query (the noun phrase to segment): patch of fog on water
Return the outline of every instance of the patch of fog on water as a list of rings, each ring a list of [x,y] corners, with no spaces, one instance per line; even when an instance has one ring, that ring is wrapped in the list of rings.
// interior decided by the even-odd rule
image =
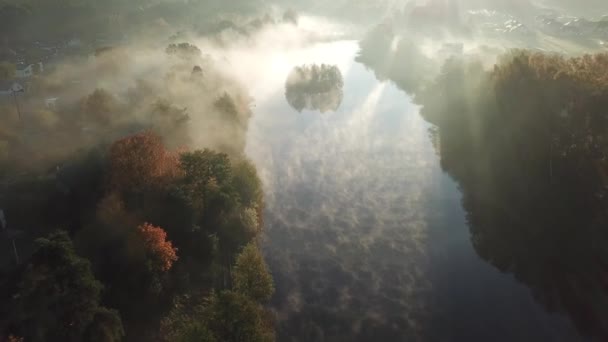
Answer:
[[[261,38],[220,53],[229,72],[249,87],[255,102],[254,115],[248,130],[247,153],[257,166],[264,184],[266,203],[265,224],[266,228],[265,251],[278,289],[272,304],[279,318],[279,340],[308,341],[338,340],[369,341],[493,339],[498,340],[567,340],[575,336],[571,326],[560,317],[545,314],[525,288],[480,260],[472,248],[456,185],[442,172],[429,136],[429,125],[418,115],[418,109],[405,94],[389,83],[378,82],[372,73],[353,61],[359,48],[355,41],[318,42],[310,43],[284,32],[265,32],[266,39],[276,39],[274,45]],[[285,79],[294,66],[314,63],[336,65],[344,76],[344,98],[338,111],[323,114],[308,110],[298,113],[284,100]]]
[[[428,272],[428,239],[424,189],[433,179],[433,169],[426,155],[434,156],[431,145],[426,143],[426,126],[413,115],[406,115],[407,101],[401,106],[393,100],[403,96],[390,85],[359,77],[374,77],[357,71],[342,70],[346,76],[346,94],[341,107],[334,113],[320,114],[311,110],[299,114],[284,105],[283,96],[278,96],[266,105],[260,104],[260,117],[251,128],[247,150],[262,171],[267,194],[267,250],[277,281],[278,294],[277,309],[282,319],[290,319],[294,313],[304,313],[314,306],[330,313],[335,324],[351,325],[354,333],[369,326],[397,324],[415,334],[426,319],[428,303],[425,299],[432,285],[426,276]],[[395,107],[403,107],[403,111],[394,111]],[[345,318],[353,314],[357,319]]]

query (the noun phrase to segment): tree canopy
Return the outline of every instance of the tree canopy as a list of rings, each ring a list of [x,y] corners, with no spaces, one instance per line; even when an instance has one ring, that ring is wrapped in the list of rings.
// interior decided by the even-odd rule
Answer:
[[[439,141],[437,147],[440,153],[442,167],[460,183],[471,232],[471,239],[478,254],[502,271],[514,274],[517,279],[529,286],[537,300],[549,309],[567,312],[582,333],[601,339],[608,337],[605,306],[596,304],[608,302],[608,294],[604,285],[608,255],[601,245],[607,241],[605,211],[608,139],[606,107],[608,96],[608,54],[598,54],[572,58],[524,51],[512,51],[502,56],[492,70],[484,69],[481,62],[465,58],[448,60],[437,79],[415,97],[423,106],[421,114],[438,127]]]
[[[118,140],[111,146],[109,154],[109,184],[110,188],[131,191],[141,191],[147,188],[160,186],[176,174],[179,164],[177,158],[174,154],[166,150],[160,136],[151,132],[144,132]]]
[[[164,272],[170,270],[174,262],[178,260],[177,253],[177,249],[173,247],[172,243],[167,240],[167,233],[162,228],[154,226],[148,223],[145,223],[137,227],[137,231],[144,244],[147,253],[149,253],[151,257],[151,265],[152,269]]]
[[[87,333],[93,329],[100,329],[108,333],[106,341],[119,341],[123,335],[121,319],[117,312],[100,306],[100,297],[103,285],[94,278],[89,261],[76,255],[72,241],[65,232],[58,232],[36,241],[37,249],[27,263],[21,267],[12,275],[9,289],[5,294],[10,297],[2,311],[8,324],[2,328],[31,341],[45,341],[52,340],[75,341],[82,340]]]
[[[27,340],[104,341],[132,340],[157,341],[163,334],[159,324],[172,312],[171,303],[182,296],[193,296],[198,301],[209,300],[209,293],[232,289],[232,268],[242,248],[256,239],[262,231],[263,196],[261,183],[253,164],[243,158],[244,137],[250,112],[246,98],[231,81],[221,78],[205,64],[205,77],[192,79],[192,66],[184,67],[179,64],[174,79],[169,77],[159,84],[142,81],[120,97],[99,87],[71,105],[51,111],[58,116],[57,129],[39,132],[47,140],[31,142],[31,151],[17,150],[15,146],[25,149],[15,137],[18,117],[15,112],[15,125],[0,125],[3,140],[8,138],[6,158],[0,161],[11,168],[0,175],[0,204],[14,226],[25,230],[18,242],[20,256],[27,264],[14,273],[1,268],[12,275],[9,280],[0,282],[0,287],[7,289],[0,298],[0,340],[11,336]],[[207,75],[223,82],[232,91],[218,90],[208,95],[203,122],[210,122],[227,136],[220,135],[202,144],[220,149],[195,149],[190,138],[191,112],[199,110],[176,105],[174,95],[170,100],[154,95],[172,83],[189,85],[193,94],[208,88]],[[172,340],[224,341],[217,329],[225,329],[216,320],[211,330],[212,312],[222,310],[217,305],[192,319]],[[244,312],[240,317],[266,336],[273,336],[273,319],[260,304],[238,293],[236,299],[219,303],[233,304]],[[62,245],[64,257],[48,260],[39,256],[52,245]],[[67,135],[59,153],[50,154],[48,146],[59,133]],[[37,248],[32,239],[46,236],[58,227],[64,227],[69,233],[42,239],[44,248]],[[91,67],[98,73],[105,73],[104,61],[95,61]],[[27,172],[23,172],[23,164],[35,158]],[[49,161],[30,155],[44,152]],[[74,321],[69,330],[61,317]],[[62,284],[56,289],[52,285],[56,281]],[[50,296],[39,300],[42,292]],[[72,283],[61,282],[66,276]]]
[[[245,246],[237,258],[233,273],[234,290],[258,302],[267,302],[271,297],[274,291],[273,281],[267,266],[260,251],[254,244],[251,243]]]
[[[300,112],[304,109],[317,110],[321,112],[334,111],[338,109],[343,99],[343,78],[341,73],[337,66],[323,65],[316,65],[295,67],[288,76],[285,87],[285,95],[288,102],[293,108]]]

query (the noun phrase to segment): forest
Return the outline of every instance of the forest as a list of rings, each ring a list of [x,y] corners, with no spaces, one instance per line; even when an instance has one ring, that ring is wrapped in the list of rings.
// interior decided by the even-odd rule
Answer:
[[[1,328],[4,336],[31,341],[118,341],[122,339],[186,341],[241,341],[244,336],[250,336],[256,341],[273,340],[272,319],[261,306],[273,292],[272,278],[256,244],[261,228],[262,201],[260,184],[254,167],[246,160],[210,150],[170,151],[165,147],[162,137],[153,131],[146,131],[117,140],[106,149],[73,161],[70,167],[72,184],[61,183],[61,173],[52,179],[26,179],[10,185],[6,192],[15,195],[4,211],[13,226],[24,227],[15,238],[19,247],[19,265],[3,267]],[[11,250],[5,239],[3,251]]]
[[[578,328],[590,336],[608,337],[608,327],[605,320],[608,297],[605,292],[608,257],[604,245],[608,238],[604,228],[606,224],[608,179],[606,115],[605,108],[608,98],[608,54],[599,54],[568,58],[563,56],[522,51],[512,51],[502,56],[492,69],[486,71],[478,60],[452,59],[443,66],[440,77],[416,98],[423,106],[422,115],[438,127],[438,147],[443,168],[461,184],[463,191],[463,205],[467,211],[474,246],[479,255],[504,272],[512,273],[531,288],[536,298],[550,310],[560,310],[571,314]]]
[[[225,74],[195,45],[179,40],[162,48],[132,46],[100,46],[90,58],[68,57],[48,71],[28,80],[28,95],[0,105],[0,212],[2,233],[0,263],[0,341],[274,341],[274,315],[264,307],[274,292],[273,280],[259,248],[264,206],[262,187],[255,166],[244,155],[245,135],[251,114],[249,97],[243,87]],[[50,6],[61,12],[46,19],[60,22],[65,14],[72,25],[83,27],[75,18],[95,10],[96,3],[59,1],[38,3],[3,4],[0,15],[20,22],[1,20],[3,33],[25,42],[37,38],[60,39],[64,32],[39,31]],[[35,99],[53,94],[61,94],[54,106],[41,107]],[[141,55],[154,56],[147,66],[155,73],[137,71]],[[120,11],[120,7],[137,5],[120,1],[102,6],[104,10]],[[99,35],[95,20],[88,29]],[[10,32],[9,28],[19,28],[19,34]]]
[[[439,68],[436,60],[427,59],[413,43],[399,43],[393,57],[387,57],[392,34],[390,26],[375,28],[361,43],[360,59],[382,78],[388,78],[405,91],[413,95],[414,102],[421,106],[421,115],[434,126],[428,131],[439,155],[442,168],[457,181],[463,194],[462,203],[466,212],[473,245],[478,255],[502,271],[513,275],[531,289],[536,300],[549,310],[567,313],[585,336],[608,338],[608,326],[605,321],[608,298],[606,291],[608,256],[604,247],[608,237],[604,228],[607,223],[608,160],[606,155],[608,139],[606,106],[608,102],[608,54],[600,53],[574,56],[514,49],[499,54],[496,63],[489,63],[483,53],[451,56]],[[428,72],[412,74],[409,70],[421,70],[415,65],[422,65]],[[381,30],[388,31],[383,41],[376,38]]]
[[[71,38],[77,35],[80,39],[87,40],[99,37],[122,37],[126,35],[134,35],[141,39],[152,38],[154,31],[166,32],[176,28],[193,30],[193,26],[198,25],[194,30],[202,28],[217,21],[217,17],[227,13],[235,14],[256,13],[261,6],[262,1],[222,1],[212,0],[185,2],[166,0],[145,0],[127,1],[113,0],[100,2],[88,0],[55,0],[51,1],[35,0],[2,0],[0,4],[0,31],[5,39],[25,42],[51,40],[58,40],[62,38]]]
[[[586,20],[550,16],[529,25],[532,1],[470,0],[440,10],[399,1],[302,1],[139,0],[0,0],[0,86],[0,166],[0,342],[75,341],[198,341],[219,342],[429,340],[488,333],[494,326],[476,330],[459,323],[478,325],[479,316],[453,317],[461,300],[451,281],[474,292],[479,273],[458,274],[462,269],[506,275],[525,288],[544,311],[564,315],[584,338],[608,340],[608,153],[608,65],[606,17]],[[462,210],[466,245],[441,230],[458,229],[457,210]],[[484,263],[453,268],[469,248]],[[593,11],[559,0],[546,0],[576,13]],[[454,182],[457,208],[450,204],[449,183],[442,176]],[[463,299],[465,311],[485,297]],[[491,316],[504,329],[502,318],[515,316],[509,312]],[[507,21],[494,17],[491,8],[505,11]],[[352,55],[326,56],[352,46]],[[462,9],[470,21],[449,15]],[[554,54],[545,43],[565,50]]]

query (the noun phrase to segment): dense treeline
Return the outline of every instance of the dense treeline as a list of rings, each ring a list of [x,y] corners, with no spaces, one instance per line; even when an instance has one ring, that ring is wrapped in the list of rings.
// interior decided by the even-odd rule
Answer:
[[[522,51],[513,51],[501,57],[492,70],[485,70],[480,61],[464,58],[451,59],[444,66],[438,79],[416,95],[416,100],[423,105],[422,114],[426,119],[438,126],[438,144],[443,168],[460,183],[464,196],[463,201],[471,228],[473,244],[479,254],[502,271],[513,273],[521,281],[530,287],[536,298],[549,309],[567,312],[582,332],[603,339],[608,338],[608,292],[606,285],[608,258],[604,245],[608,242],[606,193],[608,188],[607,132],[608,76],[608,54],[589,55],[573,58]]]
[[[11,43],[24,43],[67,40],[77,38],[87,42],[103,39],[115,40],[130,36],[140,39],[156,39],[180,30],[204,34],[215,33],[228,28],[245,33],[269,23],[298,23],[298,14],[289,10],[280,15],[271,15],[272,10],[264,0],[245,1],[241,0],[225,1],[216,0],[194,1],[150,0],[123,1],[119,0],[102,1],[82,0],[1,0],[0,5],[0,38]],[[259,16],[252,19],[251,16]]]
[[[374,70],[380,79],[389,79],[413,97],[415,102],[421,105],[421,115],[436,126],[430,134],[440,154],[442,167],[460,184],[473,244],[479,255],[501,270],[512,274],[531,289],[536,299],[549,309],[567,313],[582,333],[604,340],[608,337],[608,294],[606,279],[608,272],[608,254],[603,246],[608,242],[607,220],[608,162],[608,115],[605,109],[608,104],[608,54],[599,54],[568,58],[561,55],[515,50],[499,55],[494,66],[488,68],[488,56],[497,52],[464,55],[460,53],[452,54],[438,71],[435,63],[446,56],[439,54],[434,60],[422,54],[420,48],[397,35],[390,26],[376,27],[362,42],[359,60]]]
[[[142,130],[151,130],[161,135],[168,147],[203,146],[234,156],[242,155],[245,144],[245,137],[251,112],[249,105],[251,100],[244,88],[233,79],[220,72],[216,64],[196,46],[185,43],[169,44],[163,53],[153,49],[140,49],[133,47],[108,47],[98,49],[91,58],[64,61],[50,72],[30,78],[28,82],[28,91],[15,102],[11,101],[0,101],[0,158],[0,174],[21,172],[64,164],[67,158],[100,145],[107,145],[119,137]],[[55,98],[54,106],[45,106],[44,101],[48,98]],[[135,56],[146,56],[145,63],[138,62]],[[203,129],[206,134],[199,134]]]
[[[128,340],[157,340],[160,321],[165,315],[173,316],[185,306],[202,307],[203,312],[191,318],[197,329],[221,341],[241,341],[241,337],[226,317],[240,314],[238,329],[254,329],[259,335],[256,341],[273,340],[272,319],[261,306],[273,292],[272,280],[255,242],[261,230],[262,192],[255,168],[246,159],[230,159],[226,154],[205,150],[179,153],[167,150],[159,136],[151,132],[144,132],[115,141],[106,153],[81,161],[71,177],[90,178],[73,187],[60,184],[60,177],[54,180],[56,188],[38,194],[38,204],[24,198],[6,211],[9,219],[14,210],[29,210],[40,215],[32,218],[27,226],[37,224],[37,230],[26,235],[40,235],[29,256],[21,250],[23,263],[2,278],[3,294],[0,327],[3,336],[19,336],[28,341],[63,340],[92,340],[121,341],[123,326]],[[174,326],[165,334],[197,338],[192,326]],[[189,296],[189,300],[172,309],[181,296]],[[68,229],[53,234],[54,228]]]
[[[0,340],[51,341],[159,341],[243,341],[274,341],[273,316],[263,307],[274,291],[272,279],[257,244],[262,228],[263,199],[261,185],[255,168],[243,155],[250,110],[247,93],[233,80],[223,76],[197,46],[186,43],[170,44],[164,52],[146,51],[157,60],[148,62],[155,73],[135,73],[136,64],[131,58],[136,48],[100,48],[90,60],[60,66],[54,72],[32,78],[29,95],[19,99],[21,112],[9,104],[0,107],[0,209],[3,213],[0,264]],[[41,107],[38,99],[50,93],[61,94],[61,102],[52,107]]]
[[[396,30],[392,24],[382,24],[375,27],[366,34],[360,42],[360,51],[357,57],[357,61],[371,68],[379,80],[383,80],[390,79],[402,89],[408,92],[416,92],[426,82],[432,80],[432,76],[436,74],[437,69],[436,62],[424,54],[421,49],[418,41],[412,37],[398,34]]]

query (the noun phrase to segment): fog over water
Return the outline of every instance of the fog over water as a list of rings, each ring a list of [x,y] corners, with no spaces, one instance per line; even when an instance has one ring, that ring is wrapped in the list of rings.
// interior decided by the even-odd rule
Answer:
[[[292,36],[271,47],[254,42],[221,53],[229,71],[248,85],[255,104],[247,138],[247,154],[255,162],[264,184],[266,201],[264,249],[278,288],[272,306],[279,318],[278,337],[280,341],[373,341],[438,340],[447,341],[478,340],[570,340],[579,338],[571,323],[562,316],[547,313],[534,300],[529,290],[510,275],[501,273],[478,257],[473,248],[457,185],[441,169],[430,132],[431,125],[424,121],[408,95],[389,82],[379,82],[371,71],[354,61],[359,48],[356,41],[312,42],[297,40]],[[305,109],[300,113],[290,107],[285,98],[285,79],[294,66],[313,64],[337,65],[344,77],[344,98],[338,111],[322,113]]]
[[[315,342],[608,341],[608,59],[608,0],[106,0],[0,0],[0,246],[0,341],[123,341]]]

